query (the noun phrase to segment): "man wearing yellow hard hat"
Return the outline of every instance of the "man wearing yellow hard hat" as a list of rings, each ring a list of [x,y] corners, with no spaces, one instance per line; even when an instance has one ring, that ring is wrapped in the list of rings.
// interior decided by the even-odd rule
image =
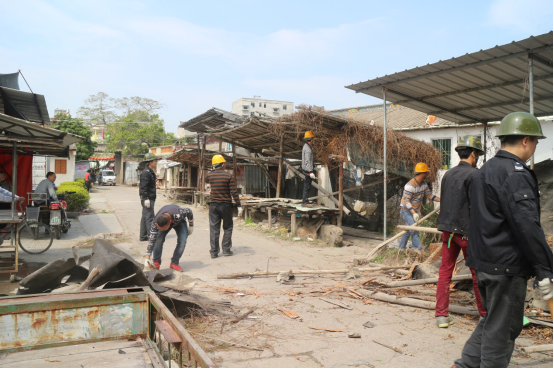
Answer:
[[[420,216],[419,213],[424,195],[425,196],[432,201],[440,202],[440,198],[432,194],[432,193],[425,181],[429,174],[428,166],[424,163],[417,163],[414,170],[415,176],[405,185],[401,202],[401,207],[400,212],[403,219],[409,227],[419,220]],[[419,235],[418,231],[407,231],[402,237],[400,243],[400,249],[405,249],[409,238],[411,237],[413,246],[416,251],[422,251]]]
[[[305,131],[304,137],[305,143],[302,150],[302,169],[305,175],[304,181],[304,185],[302,206],[306,207],[310,206],[308,203],[308,198],[311,187],[311,182],[316,179],[314,172],[314,167],[313,152],[312,148],[315,136],[312,131]]]
[[[224,233],[222,241],[223,256],[229,256],[233,255],[232,247],[233,215],[233,199],[238,209],[238,216],[241,217],[243,210],[241,206],[239,196],[234,179],[233,175],[225,171],[226,161],[223,156],[218,154],[212,157],[212,163],[213,171],[207,175],[206,182],[210,184],[209,216],[210,232],[210,250],[211,258],[217,258],[220,251],[219,240],[222,221]]]

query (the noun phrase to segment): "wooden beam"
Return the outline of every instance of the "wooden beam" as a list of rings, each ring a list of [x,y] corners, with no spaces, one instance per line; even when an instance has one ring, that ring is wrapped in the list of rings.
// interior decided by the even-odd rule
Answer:
[[[339,170],[339,216],[337,220],[337,225],[338,227],[342,227],[343,210],[344,206],[343,184],[343,163],[340,163]]]
[[[237,184],[237,171],[236,154],[236,145],[233,144],[232,146],[233,162],[233,175],[235,183],[235,187]]]
[[[418,279],[412,280],[398,281],[392,282],[387,284],[387,286],[392,287],[399,287],[419,285],[429,284],[433,284],[438,283],[439,278],[428,278],[424,279]],[[462,275],[456,275],[452,276],[452,281],[472,280],[472,274],[464,274]]]
[[[401,225],[397,225],[397,228],[406,231],[416,231],[420,232],[436,234],[441,234],[441,236],[443,232],[438,230],[435,228],[425,227],[411,226]]]
[[[355,187],[344,190],[343,189],[343,193],[357,190],[383,183],[383,179],[376,181],[363,185],[359,187]],[[322,198],[338,194],[339,192],[340,191],[335,191],[335,192],[328,194],[324,195],[320,195],[308,198],[310,199],[308,200],[313,200],[318,198]],[[400,176],[396,176],[390,179],[388,180],[391,181],[401,178]]]
[[[223,274],[217,275],[217,279],[229,279],[245,277],[262,276],[267,276],[278,275],[279,273],[283,273],[283,271],[256,271],[258,272],[244,273]],[[332,269],[330,270],[317,269],[313,270],[295,270],[284,271],[284,273],[294,274],[298,275],[309,274],[335,274],[348,273],[351,269]],[[382,266],[384,267],[355,268],[360,272],[369,272],[407,268],[406,266]]]
[[[280,198],[281,189],[282,165],[283,148],[283,143],[284,137],[281,137],[280,144],[279,161],[278,170],[278,174],[276,192],[276,198]]]

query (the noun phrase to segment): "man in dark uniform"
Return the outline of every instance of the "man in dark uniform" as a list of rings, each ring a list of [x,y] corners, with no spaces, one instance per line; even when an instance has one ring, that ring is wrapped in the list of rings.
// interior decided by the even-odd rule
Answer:
[[[475,269],[482,301],[487,313],[479,323],[464,347],[461,359],[456,361],[456,367],[508,367],[513,352],[515,341],[523,327],[523,318],[528,279],[535,275],[539,290],[545,300],[552,298],[553,255],[540,224],[540,201],[536,175],[525,163],[534,153],[539,139],[544,139],[540,122],[532,114],[521,112],[508,114],[502,121],[496,136],[500,138],[501,148],[494,158],[485,163],[474,175],[470,187],[470,220],[467,265]]]
[[[154,212],[154,206],[156,198],[156,175],[155,171],[157,162],[157,157],[151,153],[147,153],[144,158],[144,162],[146,162],[146,166],[140,177],[139,192],[142,209],[142,215],[140,227],[140,241],[148,241],[148,232],[155,215]]]
[[[460,163],[455,167],[447,171],[442,178],[440,199],[443,204],[438,219],[438,230],[442,231],[442,256],[437,287],[436,300],[436,319],[438,328],[448,328],[454,321],[448,312],[450,287],[452,276],[460,251],[462,251],[465,260],[468,237],[469,223],[469,213],[468,190],[472,177],[475,172],[478,159],[483,153],[480,136],[467,135],[459,138],[456,150],[460,158]],[[478,309],[481,316],[484,316],[486,312],[482,305],[474,270],[470,268],[473,278],[473,286]]]
[[[145,266],[149,265],[152,252],[153,252],[153,265],[155,269],[160,269],[163,246],[167,235],[172,228],[177,232],[177,244],[171,259],[170,268],[182,272],[183,270],[179,265],[179,261],[185,249],[186,243],[188,236],[192,235],[194,227],[193,213],[191,209],[187,208],[182,208],[177,205],[166,205],[159,210],[150,227],[149,241],[145,258]],[[185,219],[185,217],[188,221],[188,227]]]
[[[233,200],[238,208],[238,217],[242,216],[242,208],[233,175],[225,171],[225,160],[222,155],[214,155],[212,159],[212,165],[214,170],[207,175],[206,182],[210,184],[210,190],[209,211],[211,258],[217,258],[220,251],[219,239],[222,220],[224,233],[222,241],[223,256],[230,256],[234,253],[231,251],[232,243],[233,219],[232,220],[233,208],[232,210]]]

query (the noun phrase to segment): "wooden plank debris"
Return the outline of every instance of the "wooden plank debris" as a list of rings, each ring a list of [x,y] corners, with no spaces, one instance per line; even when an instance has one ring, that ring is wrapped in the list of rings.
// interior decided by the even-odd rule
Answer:
[[[527,354],[531,353],[540,352],[548,352],[552,353],[553,349],[553,344],[545,344],[547,345],[542,345],[523,347],[521,349],[522,351]]]
[[[221,274],[216,277],[219,279],[231,279],[244,277],[265,276],[274,276],[285,272],[281,271],[259,271],[255,272],[251,272],[226,274]],[[311,274],[341,274],[348,273],[350,269],[319,270],[310,270],[284,271],[294,275]],[[407,268],[404,266],[386,266],[382,267],[362,268],[357,268],[359,272],[371,272],[375,271],[388,270],[400,269]],[[232,292],[240,292],[235,290]]]
[[[300,321],[302,321],[302,320],[298,314],[292,310],[289,310],[281,308],[277,308],[277,310],[281,311],[283,314],[292,319],[296,319]]]
[[[421,279],[409,280],[393,282],[388,283],[388,287],[392,287],[409,286],[429,284],[433,284],[438,282],[439,278],[429,278],[425,279]],[[452,276],[452,281],[472,280],[472,274],[464,274],[462,275],[456,275]]]
[[[425,233],[438,234],[442,235],[443,232],[436,229],[437,228],[425,227],[413,226],[401,225],[397,225],[397,228],[406,231],[416,231]]]
[[[371,340],[375,343],[390,349],[398,353],[403,353],[400,349],[391,346],[374,340]]]
[[[342,330],[336,329],[323,328],[313,327],[308,327],[308,328],[316,330],[319,330],[331,332],[342,332]]]
[[[436,304],[435,302],[431,302],[419,300],[411,298],[395,296],[379,292],[374,292],[362,290],[357,290],[366,297],[395,304],[410,306],[431,310],[435,310]],[[475,308],[470,308],[459,306],[453,305],[449,305],[449,312],[465,315],[479,316],[479,311]]]
[[[335,305],[348,310],[352,310],[354,309],[350,306],[341,302],[337,301],[328,300],[328,299],[319,298],[320,300],[328,303],[331,304]]]

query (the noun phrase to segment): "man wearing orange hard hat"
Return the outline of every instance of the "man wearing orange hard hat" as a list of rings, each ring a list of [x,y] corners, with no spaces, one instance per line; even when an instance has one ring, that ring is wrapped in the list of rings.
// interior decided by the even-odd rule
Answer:
[[[304,185],[302,206],[309,206],[308,201],[309,192],[311,188],[311,182],[316,179],[314,172],[313,150],[312,148],[315,136],[312,131],[305,131],[304,137],[305,143],[302,150],[302,169],[305,175],[304,180]]]
[[[415,176],[405,185],[401,201],[401,207],[400,212],[402,217],[407,225],[410,226],[419,221],[420,217],[419,213],[424,196],[425,197],[432,201],[440,202],[440,198],[432,194],[432,193],[425,181],[429,174],[429,167],[424,163],[417,163],[414,170]],[[414,249],[418,251],[422,251],[419,235],[418,231],[408,231],[402,236],[399,247],[401,249],[405,249],[409,238],[411,237]]]

